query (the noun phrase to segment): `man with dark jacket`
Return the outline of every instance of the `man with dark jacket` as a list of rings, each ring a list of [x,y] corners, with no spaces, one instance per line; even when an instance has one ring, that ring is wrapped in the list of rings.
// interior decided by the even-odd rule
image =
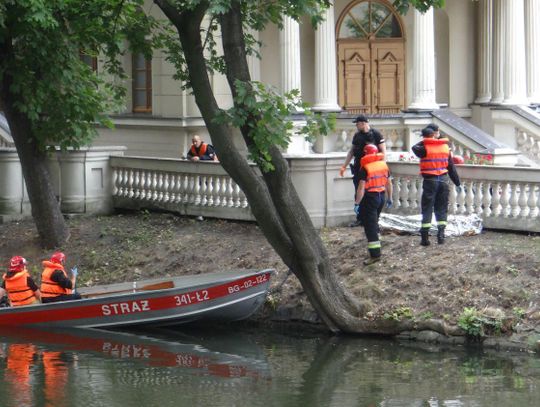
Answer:
[[[430,245],[429,238],[429,230],[431,226],[432,216],[434,211],[438,229],[437,238],[439,244],[443,244],[445,239],[445,229],[447,224],[447,220],[449,189],[449,177],[455,185],[460,189],[460,180],[454,165],[448,143],[448,139],[444,138],[435,139],[436,132],[431,127],[427,127],[422,130],[423,140],[412,147],[413,153],[420,158],[420,171],[423,178],[423,189],[421,201],[422,221],[420,232],[421,236],[421,245],[426,246]]]
[[[192,161],[218,161],[217,156],[213,147],[213,146],[207,143],[204,143],[198,135],[194,135],[192,139],[192,145],[190,149],[187,154],[187,158]]]
[[[385,141],[383,135],[375,129],[370,127],[368,118],[364,115],[360,115],[352,122],[355,123],[358,130],[353,137],[352,144],[345,161],[340,170],[340,176],[343,177],[347,166],[354,157],[354,161],[350,168],[353,176],[353,180],[355,195],[355,201],[359,183],[360,161],[364,154],[364,147],[368,144],[376,145],[385,160],[386,150]],[[361,214],[361,208],[357,214],[357,220],[349,225],[351,227],[362,226]]]

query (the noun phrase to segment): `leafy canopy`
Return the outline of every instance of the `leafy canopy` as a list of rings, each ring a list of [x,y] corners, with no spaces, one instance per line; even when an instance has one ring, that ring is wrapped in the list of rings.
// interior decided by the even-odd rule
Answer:
[[[145,35],[150,33],[154,22],[143,13],[142,6],[145,0],[5,0],[0,3],[0,82],[7,74],[11,79],[9,90],[14,107],[28,118],[31,124],[33,141],[43,150],[52,145],[58,145],[62,148],[77,147],[87,144],[96,133],[95,122],[111,127],[112,124],[104,112],[110,112],[116,109],[125,93],[124,87],[119,83],[106,82],[105,77],[121,78],[125,76],[118,57],[124,52],[124,40],[129,38],[131,48],[149,53],[149,49],[145,44]],[[81,60],[80,54],[96,57],[100,55],[103,60],[102,73],[95,72]]]

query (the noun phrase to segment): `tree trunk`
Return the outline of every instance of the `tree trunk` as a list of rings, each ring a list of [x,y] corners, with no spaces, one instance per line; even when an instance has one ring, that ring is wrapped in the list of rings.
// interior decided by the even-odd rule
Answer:
[[[5,70],[0,85],[0,98],[19,157],[31,206],[31,211],[38,233],[42,247],[47,248],[56,248],[62,246],[70,235],[63,217],[50,180],[50,176],[46,164],[47,154],[39,150],[32,140],[32,129],[29,119],[15,107],[16,97],[10,91],[12,81],[8,70]],[[4,59],[3,66],[15,64],[14,58],[8,47],[4,46],[0,53],[0,58]]]
[[[153,0],[177,28],[188,68],[190,85],[223,167],[245,193],[253,213],[265,236],[285,263],[299,279],[311,303],[330,330],[357,333],[372,333],[393,334],[420,326],[413,321],[398,322],[390,320],[371,321],[365,318],[366,308],[346,291],[337,279],[324,246],[292,184],[288,164],[277,148],[272,148],[270,152],[275,170],[264,174],[263,178],[250,168],[245,157],[241,155],[232,142],[232,133],[227,126],[216,124],[214,119],[219,111],[207,73],[200,33],[200,25],[208,6],[202,3],[194,10],[177,10],[168,0]],[[250,79],[245,50],[240,4],[236,1],[230,11],[221,17],[221,26],[228,81],[233,94],[235,93],[234,81],[239,80],[249,83]],[[447,333],[449,328],[441,321],[437,321],[429,327]],[[247,126],[241,132],[247,145],[252,143]]]

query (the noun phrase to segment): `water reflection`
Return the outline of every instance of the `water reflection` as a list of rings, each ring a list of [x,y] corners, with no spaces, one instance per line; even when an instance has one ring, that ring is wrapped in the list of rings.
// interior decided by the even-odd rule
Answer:
[[[92,330],[48,331],[18,330],[14,332],[0,332],[0,405],[27,406],[118,406],[137,405],[158,406],[407,406],[536,406],[540,397],[540,359],[533,355],[481,350],[477,348],[446,348],[414,343],[320,336],[308,337],[287,335],[274,332],[182,328],[182,330],[155,330],[150,333],[123,333]]]

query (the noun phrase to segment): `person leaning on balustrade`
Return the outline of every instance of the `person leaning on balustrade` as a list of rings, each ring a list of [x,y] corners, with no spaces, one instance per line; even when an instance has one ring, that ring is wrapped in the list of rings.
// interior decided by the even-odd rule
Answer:
[[[216,155],[214,147],[210,144],[206,143],[201,140],[200,136],[194,135],[192,139],[192,145],[187,154],[187,158],[192,161],[218,161],[217,155]]]

